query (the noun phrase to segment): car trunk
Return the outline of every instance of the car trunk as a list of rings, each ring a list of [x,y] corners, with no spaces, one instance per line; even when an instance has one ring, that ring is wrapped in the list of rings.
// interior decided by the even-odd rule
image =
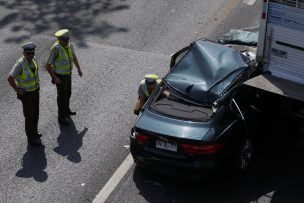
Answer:
[[[180,138],[189,139],[195,140],[208,141],[208,140],[203,139],[208,137],[207,134],[210,129],[210,122],[196,122],[168,117],[152,112],[146,109],[138,119],[135,127],[146,131],[151,132],[162,135]]]

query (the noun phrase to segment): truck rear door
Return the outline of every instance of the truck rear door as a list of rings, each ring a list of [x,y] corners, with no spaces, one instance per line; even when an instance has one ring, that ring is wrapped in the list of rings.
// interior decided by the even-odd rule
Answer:
[[[304,101],[304,0],[264,0],[262,9],[260,25],[259,40],[257,50],[257,60],[263,63],[263,72],[267,74],[252,79],[247,82],[248,85],[252,86],[292,98]]]

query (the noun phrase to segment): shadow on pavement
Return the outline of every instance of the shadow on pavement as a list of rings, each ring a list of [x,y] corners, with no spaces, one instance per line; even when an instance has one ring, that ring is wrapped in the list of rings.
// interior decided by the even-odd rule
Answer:
[[[298,141],[299,135],[294,130],[294,121],[289,117],[278,112],[277,115],[273,113],[273,118],[277,118],[271,124],[267,118],[265,118],[266,124],[256,146],[256,155],[252,166],[247,173],[237,176],[236,175],[228,176],[220,175],[202,180],[190,180],[169,176],[154,172],[142,170],[139,166],[136,167],[133,175],[133,179],[141,195],[149,202],[192,202],[206,202],[217,203],[219,202],[232,203],[262,202],[260,203],[304,202],[303,184],[304,182],[304,148],[299,145]]]
[[[304,151],[299,152],[299,149],[291,150],[285,151],[284,155],[275,151],[271,153],[265,154],[263,159],[259,160],[255,163],[256,167],[252,168],[248,173],[242,176],[236,176],[226,177],[220,176],[196,181],[173,177],[168,176],[154,172],[144,171],[140,168],[136,167],[133,175],[133,179],[140,193],[139,195],[145,198],[149,202],[175,202],[202,202],[219,203],[217,202],[234,203],[259,202],[263,203],[304,202],[303,186],[304,178],[303,172],[304,170],[304,165],[303,161]]]
[[[42,1],[38,0],[25,0],[21,1],[15,0],[0,0],[0,7],[3,13],[9,12],[0,18],[0,30],[8,26],[13,34],[3,41],[13,43],[20,43],[20,42],[30,38],[31,36],[50,31],[54,33],[57,29],[64,28],[70,29],[72,32],[73,38],[79,46],[86,47],[85,38],[89,35],[93,35],[104,39],[113,33],[122,32],[127,32],[129,29],[122,27],[118,27],[109,23],[110,22],[99,20],[103,17],[99,14],[105,14],[119,11],[129,9],[130,6],[126,4],[125,0],[114,1],[112,0],[86,0],[88,1],[78,0],[69,1],[61,0],[46,0]]]
[[[24,155],[22,159],[22,166],[23,168],[19,170],[16,174],[17,177],[25,178],[29,178],[33,177],[36,181],[41,182],[43,182],[47,180],[48,176],[46,172],[43,170],[46,168],[47,164],[47,160],[45,154],[45,148],[43,145],[39,147],[35,147],[29,146],[27,147],[27,151]]]
[[[73,121],[71,120],[70,119],[71,123],[69,126],[60,125],[60,129],[61,133],[59,135],[57,139],[58,147],[54,148],[53,150],[57,153],[63,156],[66,156],[68,160],[75,163],[79,163],[81,160],[81,156],[79,152],[77,151],[81,148],[82,144],[82,140],[85,134],[88,130],[88,128],[84,128],[81,132],[78,132]]]

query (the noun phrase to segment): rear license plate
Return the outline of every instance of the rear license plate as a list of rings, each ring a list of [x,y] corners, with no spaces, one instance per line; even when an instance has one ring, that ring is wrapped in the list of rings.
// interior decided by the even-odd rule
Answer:
[[[173,143],[160,140],[156,140],[156,148],[157,148],[169,151],[177,152],[177,144]]]

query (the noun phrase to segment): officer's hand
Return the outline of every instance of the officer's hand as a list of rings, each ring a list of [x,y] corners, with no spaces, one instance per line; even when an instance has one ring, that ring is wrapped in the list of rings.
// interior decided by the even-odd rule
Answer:
[[[16,91],[16,93],[20,95],[24,95],[25,93],[24,89],[20,88],[19,87]]]
[[[78,73],[80,77],[83,75],[82,71],[79,69],[78,68]]]
[[[56,85],[62,84],[61,83],[61,82],[60,78],[56,77],[54,78],[53,78],[52,82]]]

